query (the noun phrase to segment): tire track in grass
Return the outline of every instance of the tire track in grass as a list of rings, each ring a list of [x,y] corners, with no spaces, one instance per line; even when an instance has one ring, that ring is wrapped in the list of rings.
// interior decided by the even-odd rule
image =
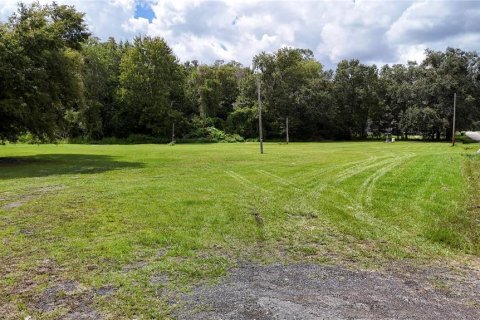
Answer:
[[[257,172],[263,175],[272,179],[279,184],[280,188],[287,188],[292,191],[296,194],[300,194],[302,196],[295,199],[299,202],[297,207],[303,206],[307,210],[312,212],[317,210],[317,206],[313,206],[311,201],[309,201],[310,196],[309,192],[304,189],[300,188],[293,183],[284,178],[281,177],[265,170],[257,170]],[[334,204],[333,200],[328,203]],[[298,201],[299,200],[305,200],[307,201]]]
[[[353,206],[350,205],[338,206],[336,208],[350,215],[356,219],[368,225],[374,229],[383,233],[381,234],[388,236],[391,240],[395,240],[395,243],[400,244],[406,239],[413,239],[422,238],[417,235],[407,230],[405,230],[395,225],[385,223],[384,221],[373,216],[365,211],[363,206],[358,204]]]
[[[315,207],[319,210],[318,205],[312,206],[311,203],[319,200],[321,192],[326,189],[329,191],[339,195],[346,200],[350,204],[344,205],[339,205],[338,202],[334,201],[327,197],[322,197],[321,199],[323,203],[341,211],[345,211],[346,208],[355,208],[359,205],[354,197],[349,194],[340,188],[337,187],[332,184],[324,185],[321,191],[316,193],[309,192],[296,186],[292,183],[285,179],[267,171],[263,170],[258,170],[256,171],[275,180],[273,181],[279,182],[283,187],[287,188],[291,188],[293,187],[295,191],[300,193],[307,198],[311,199],[306,205],[309,210],[315,210]],[[356,218],[361,221],[367,222],[365,216],[361,218],[357,216]],[[375,221],[367,221],[371,224],[375,224]],[[375,159],[368,159],[369,162]]]
[[[317,200],[321,196],[318,192],[313,194],[310,192],[297,186],[293,183],[279,176],[267,171],[263,170],[258,170],[256,171],[265,176],[269,177],[280,184],[284,187],[293,188],[294,191],[300,193],[304,196],[312,199],[310,200]],[[351,202],[353,198],[345,191],[330,184],[331,185],[323,185],[322,191],[327,188],[332,191],[338,194],[348,201]],[[335,202],[328,199],[323,198],[324,202],[326,199],[330,204],[335,204]]]
[[[372,199],[373,191],[378,180],[393,169],[401,164],[408,159],[412,158],[416,154],[407,154],[400,157],[396,158],[390,163],[388,165],[377,170],[371,175],[366,178],[362,185],[358,198],[359,203],[363,205],[372,206]]]
[[[306,190],[298,187],[294,184],[283,178],[267,171],[263,170],[258,170],[256,171],[264,175],[272,178],[279,183],[285,187],[292,188],[297,192],[313,201],[318,200],[320,194],[313,195]],[[329,190],[330,190],[340,195],[348,201],[351,202],[353,198],[349,194],[339,188],[333,186],[329,186]],[[335,207],[335,208],[340,209],[340,208],[336,202],[331,200],[327,198],[322,198],[323,202],[327,202]],[[310,204],[309,208],[314,208]]]
[[[375,217],[365,210],[365,203],[371,207],[371,201],[374,188],[379,179],[396,167],[400,165],[407,160],[415,156],[415,153],[410,153],[394,159],[397,161],[390,164],[383,168],[376,170],[373,174],[369,175],[363,183],[358,196],[355,206],[348,206],[345,208],[349,209],[356,218],[367,223],[368,224],[378,228],[382,231],[396,239],[401,240],[407,237],[413,237],[417,238],[417,236],[408,231],[401,228],[395,225],[387,224],[382,220]]]
[[[411,238],[416,236],[407,231],[402,229],[397,226],[387,224],[380,219],[376,218],[366,211],[363,205],[366,196],[364,190],[358,197],[354,197],[340,188],[336,186],[338,179],[329,184],[323,184],[320,190],[310,192],[297,186],[286,179],[264,170],[256,170],[261,174],[271,178],[284,188],[293,188],[296,193],[300,193],[305,197],[311,200],[304,204],[307,210],[316,210],[325,211],[324,206],[329,206],[333,208],[346,213],[379,231],[380,231],[394,239],[399,240],[406,237]],[[360,173],[386,163],[387,166],[379,169],[369,175],[362,185],[362,190],[367,189],[370,196],[376,183],[380,178],[407,159],[413,157],[415,154],[408,154],[398,157],[392,158],[388,156],[382,158],[389,157],[383,161],[361,167],[358,161],[356,166],[357,170],[352,171],[351,167],[340,172],[335,177],[340,176],[344,178],[341,182]],[[244,185],[267,193],[271,197],[272,191],[260,187],[239,174],[229,170],[224,172]],[[335,193],[345,199],[349,203],[341,204],[326,197],[321,198],[323,204],[312,205],[312,202],[318,201],[322,192],[326,190]],[[367,164],[378,159],[377,157],[373,157],[361,162]]]
[[[318,200],[318,197],[313,197],[311,193],[304,189],[298,187],[294,184],[286,179],[265,170],[256,170],[261,174],[272,179],[276,182],[278,182],[281,188],[289,188],[290,191],[293,187],[293,192],[299,194],[304,197],[296,197],[296,199],[304,199],[307,201],[299,201],[302,202],[301,206],[299,202],[298,207],[303,206],[306,210],[313,211],[321,210],[318,205],[313,205],[311,204]],[[327,205],[329,205],[339,210],[343,210],[338,204],[338,203],[328,198],[322,198],[323,202]],[[332,187],[334,192],[339,188]],[[350,198],[348,195],[346,198]]]
[[[309,193],[313,196],[317,198],[327,189],[335,191],[340,194],[346,199],[350,202],[355,201],[353,197],[346,192],[340,188],[335,187],[345,180],[361,173],[371,168],[393,161],[392,156],[384,156],[382,157],[370,157],[370,158],[360,162],[356,165],[342,170],[333,176],[333,181],[319,184]],[[381,161],[371,164],[369,163],[379,159],[385,159]],[[364,166],[360,165],[364,163]]]
[[[412,153],[398,157],[390,158],[374,164],[363,166],[355,166],[356,169],[349,168],[340,172],[337,176],[339,176],[344,179],[338,179],[333,183],[338,184],[343,181],[367,170],[382,165],[387,166],[380,168],[367,177],[361,188],[361,192],[358,197],[354,197],[340,188],[326,184],[322,185],[322,191],[328,190],[343,197],[348,203],[343,205],[330,201],[326,201],[334,208],[340,210],[349,214],[356,219],[365,223],[391,236],[395,239],[401,240],[401,238],[406,236],[410,237],[414,236],[411,233],[398,227],[387,224],[381,220],[376,218],[369,213],[365,211],[363,204],[365,197],[365,189],[370,197],[373,192],[373,188],[378,180],[394,168],[415,155]],[[317,199],[320,194],[315,194]],[[368,164],[368,161],[363,162]]]
[[[384,221],[373,216],[369,213],[365,211],[363,206],[359,205],[355,206],[345,206],[343,210],[349,211],[352,216],[356,219],[363,222],[367,224],[373,228],[381,231],[384,235],[388,235],[392,240],[396,240],[396,243],[402,243],[406,239],[410,239],[419,238],[418,236],[407,230],[401,228],[396,225],[388,224],[384,222]]]
[[[414,200],[415,205],[414,208],[420,215],[424,216],[428,211],[421,205],[423,202],[425,190],[427,190],[431,185],[435,176],[435,175],[431,173],[437,170],[431,168],[432,163],[426,159],[421,165],[421,167],[417,170],[420,172],[425,172],[426,169],[430,173],[427,179],[421,182],[417,188],[415,193],[412,193]],[[439,153],[434,154],[429,154],[428,156],[434,155],[438,155]],[[415,178],[419,177],[416,173]],[[443,155],[445,154],[440,154]]]
[[[366,159],[370,161],[362,161],[365,166],[357,165],[353,168],[349,168],[340,172],[336,175],[341,178],[332,183],[336,185],[342,182],[369,169],[374,168],[380,165],[387,165],[376,170],[370,175],[366,179],[363,183],[358,197],[354,197],[342,189],[331,184],[326,184],[322,185],[322,192],[326,190],[333,192],[343,197],[348,203],[342,205],[333,201],[322,199],[334,208],[350,215],[356,219],[363,222],[377,230],[380,231],[394,239],[399,243],[402,243],[404,239],[418,238],[418,236],[395,225],[390,225],[375,217],[370,213],[366,211],[364,205],[365,199],[369,199],[370,205],[374,188],[379,179],[389,172],[395,167],[401,164],[405,161],[415,156],[415,153],[408,153],[398,157],[384,156],[382,161],[372,164],[368,163],[381,158]],[[317,198],[321,195],[318,193]]]
[[[337,177],[343,175],[345,176],[342,181],[353,176],[362,172],[372,167],[379,165],[379,163],[374,163],[367,167],[363,166],[375,161],[390,158],[394,155],[390,152],[388,155],[380,156],[372,156],[366,159],[345,163],[331,166],[314,171],[313,176],[310,176],[308,180],[304,181],[304,184],[307,186],[319,176],[325,173],[333,171],[337,169],[347,167],[346,169],[340,171],[332,177]],[[312,193],[318,195],[327,187],[331,188],[331,183],[327,184],[323,183],[322,184],[314,183]],[[350,171],[355,171],[354,174],[348,172]],[[346,177],[347,173],[349,177]],[[359,170],[355,169],[359,168]]]
[[[361,203],[354,197],[340,188],[330,185],[327,190],[343,197],[348,203],[341,204],[326,197],[322,197],[323,205],[315,206],[319,211],[328,210],[328,207],[338,210],[369,226],[374,230],[376,230],[387,236],[392,240],[400,244],[406,239],[418,238],[418,236],[395,225],[390,225],[366,212]],[[314,197],[314,200],[318,200],[318,197]],[[312,196],[311,194],[307,194],[307,196]]]
[[[267,171],[263,170],[257,170],[257,172],[265,176],[267,176],[271,178],[277,182],[287,187],[291,187],[292,188],[296,191],[300,191],[305,192],[305,190],[298,187],[293,183],[279,176]]]
[[[390,225],[366,212],[361,204],[356,201],[357,200],[344,191],[338,188],[329,188],[329,191],[342,195],[349,203],[341,204],[326,198],[322,198],[323,203],[318,210],[321,211],[328,210],[328,207],[330,207],[344,213],[365,224],[372,228],[372,230],[376,230],[375,233],[381,232],[381,234],[388,236],[388,238],[395,241],[396,243],[401,244],[406,239],[418,238],[418,236],[406,230],[402,229],[395,225]]]
[[[242,184],[243,185],[249,188],[252,188],[269,194],[273,193],[271,191],[261,187],[251,181],[247,179],[241,175],[235,172],[230,170],[226,170],[225,173]]]
[[[315,182],[317,178],[323,174],[328,173],[337,169],[347,167],[351,167],[351,166],[374,160],[375,157],[369,157],[371,158],[344,163],[333,165],[312,170],[312,171],[305,173],[301,176],[301,178],[305,178],[307,174],[309,179],[302,179],[301,183],[307,186],[311,184],[311,183],[316,184]]]
[[[355,166],[355,165],[359,165],[366,162],[372,161],[376,159],[375,155],[374,157],[369,157],[369,158],[356,161],[349,162],[341,164],[339,164],[320,169],[315,171],[313,177],[314,178],[324,173],[326,173],[334,170],[339,168]]]
[[[351,170],[351,169],[376,160],[384,158],[390,156],[386,156],[378,157],[375,156],[365,159],[336,165],[321,169],[317,170],[310,178],[307,182],[312,182],[320,176],[325,173],[328,173],[337,169],[347,167],[347,169],[341,170],[339,173],[345,172],[347,170]]]
[[[397,158],[389,156],[387,158],[377,162],[364,166],[357,166],[350,168],[347,170],[336,176],[337,178],[335,182],[337,184],[342,182],[352,177],[362,173],[372,168],[373,168],[377,167],[381,165],[388,164],[395,160]],[[378,158],[374,159],[377,160]]]
[[[318,201],[324,191],[328,190],[342,197],[352,206],[358,205],[356,199],[336,185],[343,181],[368,169],[382,164],[387,161],[393,161],[390,154],[382,157],[373,156],[363,160],[351,162],[327,168],[321,172],[324,173],[341,167],[350,166],[333,176],[334,182],[317,184],[310,192],[297,187],[297,191],[301,191],[303,195],[309,198],[313,201]],[[339,210],[344,210],[344,207],[326,197],[321,197],[322,201],[329,204]],[[280,177],[277,177],[283,180],[285,186],[293,184]],[[380,159],[384,159],[383,161],[371,164],[370,163]],[[340,182],[338,177],[344,177]]]

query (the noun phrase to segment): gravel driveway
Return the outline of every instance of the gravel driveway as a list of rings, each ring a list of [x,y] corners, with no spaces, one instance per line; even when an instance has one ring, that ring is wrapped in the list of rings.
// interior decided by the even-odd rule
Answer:
[[[431,272],[427,270],[422,273],[406,275],[364,271],[353,271],[337,267],[304,264],[259,266],[255,265],[246,265],[234,270],[217,285],[205,285],[197,288],[190,294],[184,296],[184,305],[175,315],[180,319],[480,319],[480,280],[477,275],[461,279],[448,273]]]

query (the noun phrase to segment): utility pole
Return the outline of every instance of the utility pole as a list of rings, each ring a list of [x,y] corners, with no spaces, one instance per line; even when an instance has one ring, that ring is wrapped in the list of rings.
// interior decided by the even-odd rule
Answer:
[[[454,99],[453,116],[452,134],[452,145],[454,148],[455,144],[455,134],[456,116],[456,93],[454,93]]]
[[[286,117],[286,142],[288,145],[289,141],[289,119],[290,118]]]
[[[263,154],[263,143],[262,116],[262,110],[261,93],[261,89],[260,80],[261,79],[257,78],[257,83],[258,99],[258,103],[259,123],[259,131],[260,149],[260,153]]]

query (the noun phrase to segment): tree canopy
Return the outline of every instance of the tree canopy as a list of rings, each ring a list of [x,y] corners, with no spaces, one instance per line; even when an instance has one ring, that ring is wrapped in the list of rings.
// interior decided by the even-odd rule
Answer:
[[[480,59],[477,53],[451,48],[441,51],[427,50],[425,61],[380,66],[364,64],[356,59],[340,61],[335,70],[326,70],[309,49],[282,48],[272,53],[261,52],[252,59],[252,69],[234,61],[203,64],[196,61],[180,62],[164,39],[158,37],[138,36],[130,42],[117,42],[113,37],[103,42],[89,34],[84,15],[71,6],[54,4],[42,5],[37,2],[30,5],[19,4],[17,12],[0,25],[0,141],[15,141],[28,134],[36,141],[52,141],[60,138],[98,140],[110,137],[126,138],[136,135],[169,142],[173,133],[181,139],[203,139],[208,141],[230,137],[234,140],[256,138],[258,134],[257,90],[255,81],[261,81],[266,139],[283,139],[287,117],[291,140],[348,139],[378,137],[383,133],[390,132],[404,138],[415,133],[429,140],[451,138],[453,95],[457,94],[457,130],[480,129]]]
[[[19,134],[29,132],[41,140],[52,139],[64,134],[65,120],[70,114],[81,111],[84,107],[83,62],[83,56],[78,51],[89,36],[84,19],[84,14],[77,12],[73,7],[55,4],[42,6],[38,3],[34,3],[29,6],[20,3],[17,12],[10,17],[9,21],[0,25],[0,106],[0,140],[15,140]]]

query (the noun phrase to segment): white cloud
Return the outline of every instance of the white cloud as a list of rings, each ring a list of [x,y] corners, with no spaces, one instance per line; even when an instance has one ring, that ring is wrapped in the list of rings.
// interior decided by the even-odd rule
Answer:
[[[283,46],[292,46],[312,49],[317,58],[328,67],[333,67],[339,60],[357,58],[366,63],[405,63],[409,60],[422,60],[425,48],[442,50],[449,46],[473,50],[480,39],[480,1],[443,1],[439,0],[371,1],[257,1],[159,0],[58,0],[59,3],[74,4],[79,10],[87,13],[87,20],[93,33],[103,39],[113,36],[123,39],[128,39],[139,33],[148,35],[164,37],[181,60],[197,59],[203,62],[211,62],[217,59],[229,60],[234,59],[248,65],[254,55],[262,51],[272,52]],[[135,18],[135,8],[139,1],[150,5],[155,15],[151,21],[141,17]],[[4,19],[14,10],[17,0],[1,0],[0,19]]]
[[[149,28],[149,20],[145,18],[139,17],[141,18],[129,18],[126,22],[121,25],[123,29],[127,31],[128,32],[130,32],[138,34],[143,34],[147,32]]]
[[[399,59],[399,61],[404,63],[410,61],[415,61],[419,63],[425,58],[425,49],[427,49],[428,48],[423,45],[401,45],[397,47],[397,52]]]
[[[115,36],[116,38],[127,39],[133,37],[134,33],[130,30],[122,27],[122,24],[126,23],[129,19],[134,17],[135,7],[135,0],[57,0],[56,2],[60,4],[74,5],[80,11],[86,13],[86,20],[92,33],[102,39],[106,39],[110,36]],[[18,0],[0,0],[2,4],[0,8],[0,20],[5,21],[16,9]],[[43,4],[51,3],[51,0],[39,0]],[[34,0],[21,0],[25,3],[29,3],[34,2]]]

